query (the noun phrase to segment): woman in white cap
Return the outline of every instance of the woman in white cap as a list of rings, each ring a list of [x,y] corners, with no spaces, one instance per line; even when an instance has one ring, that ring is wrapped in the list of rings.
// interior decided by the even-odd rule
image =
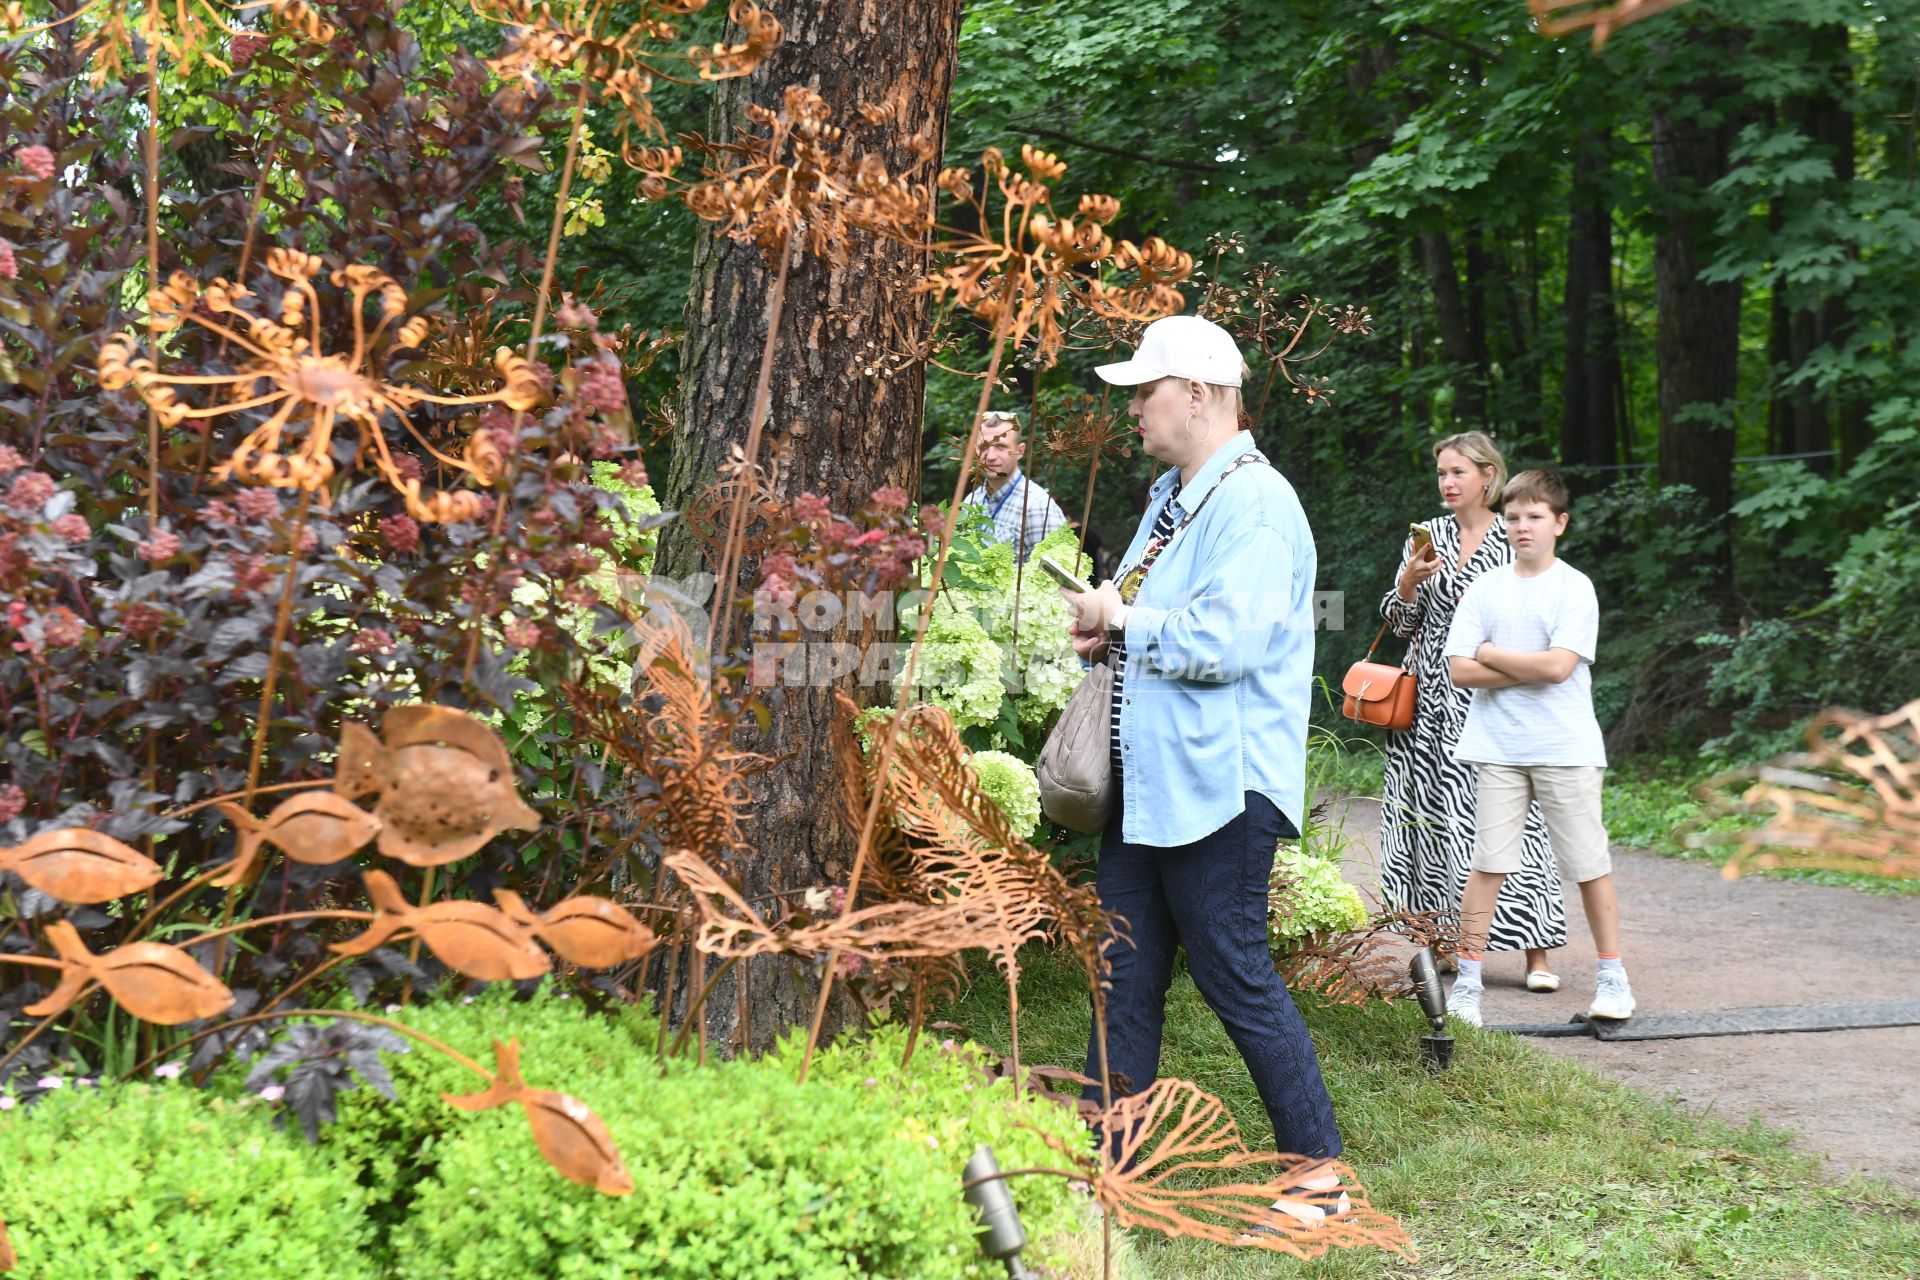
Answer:
[[[1133,359],[1096,370],[1106,382],[1135,389],[1127,412],[1138,421],[1144,452],[1170,467],[1151,487],[1146,512],[1121,563],[1120,577],[1084,594],[1065,592],[1078,616],[1072,644],[1085,659],[1107,658],[1114,669],[1113,758],[1121,801],[1103,836],[1097,879],[1101,903],[1128,922],[1128,936],[1110,943],[1109,1064],[1117,1088],[1145,1091],[1158,1075],[1164,1008],[1176,948],[1185,947],[1194,982],[1240,1050],[1273,1124],[1280,1151],[1330,1157],[1343,1148],[1311,1039],[1267,951],[1267,893],[1277,842],[1296,837],[1305,815],[1305,746],[1312,680],[1315,544],[1297,495],[1239,425],[1244,362],[1230,334],[1201,317],[1175,316],[1150,324]],[[1099,1071],[1090,1046],[1087,1074]]]

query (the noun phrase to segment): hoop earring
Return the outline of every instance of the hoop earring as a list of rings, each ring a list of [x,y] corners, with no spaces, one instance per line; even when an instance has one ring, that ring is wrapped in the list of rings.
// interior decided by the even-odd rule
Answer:
[[[1212,432],[1212,427],[1209,423],[1206,430],[1200,437],[1195,437],[1190,430],[1192,422],[1197,415],[1189,413],[1183,428],[1183,433],[1190,442],[1202,443],[1210,439]]]

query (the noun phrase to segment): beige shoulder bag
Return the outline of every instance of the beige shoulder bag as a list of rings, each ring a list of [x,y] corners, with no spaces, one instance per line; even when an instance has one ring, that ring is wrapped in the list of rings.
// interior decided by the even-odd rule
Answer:
[[[1111,762],[1112,670],[1104,659],[1087,670],[1046,741],[1036,764],[1042,810],[1051,821],[1083,834],[1103,831],[1114,806],[1116,789]]]

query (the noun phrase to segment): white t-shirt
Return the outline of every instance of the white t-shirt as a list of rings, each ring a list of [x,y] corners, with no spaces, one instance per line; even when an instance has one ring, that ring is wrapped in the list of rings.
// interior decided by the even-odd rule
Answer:
[[[1584,574],[1557,559],[1546,571],[1530,578],[1519,577],[1512,563],[1484,573],[1467,590],[1456,609],[1446,641],[1445,656],[1471,658],[1483,642],[1508,651],[1543,652],[1552,648],[1567,649],[1581,658],[1570,677],[1560,684],[1521,684],[1499,689],[1476,688],[1455,757],[1466,763],[1606,767],[1603,738],[1592,708],[1590,667],[1596,652],[1599,611],[1593,584]]]

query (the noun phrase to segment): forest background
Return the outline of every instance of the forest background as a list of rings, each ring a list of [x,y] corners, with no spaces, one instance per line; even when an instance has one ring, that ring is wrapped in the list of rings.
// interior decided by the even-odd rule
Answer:
[[[1577,510],[1562,553],[1599,584],[1607,624],[1596,695],[1615,750],[1744,753],[1774,747],[1809,710],[1836,703],[1877,709],[1897,701],[1884,676],[1920,661],[1920,437],[1915,430],[1920,222],[1915,209],[1920,0],[1700,0],[1616,34],[1597,55],[1584,40],[1543,41],[1512,0],[1331,5],[1312,0],[1171,0],[1124,14],[1086,0],[977,0],[965,7],[946,150],[952,164],[1014,136],[1057,150],[1077,187],[1120,196],[1119,237],[1163,236],[1224,277],[1274,263],[1276,289],[1370,309],[1374,333],[1341,341],[1308,370],[1313,392],[1278,383],[1255,430],[1299,490],[1320,542],[1322,589],[1346,594],[1345,629],[1321,637],[1320,672],[1333,677],[1364,650],[1377,597],[1391,584],[1406,522],[1436,514],[1429,445],[1453,430],[1491,431],[1516,469],[1557,463],[1575,485]],[[641,223],[692,219],[680,207],[633,203],[635,175],[614,164],[581,194],[570,249],[591,279],[624,299],[618,317],[657,332],[683,326],[695,236]],[[934,369],[927,382],[925,496],[944,493],[977,386]],[[1138,455],[1102,466],[1091,524],[1109,550],[1125,546],[1154,466]],[[1048,370],[1008,369],[997,406],[1044,413],[1097,386],[1086,355]],[[652,472],[666,475],[678,353],[668,352],[635,396],[660,403]],[[1030,467],[1077,519],[1087,465],[1051,464],[1036,452]],[[1238,237],[1225,257],[1202,250],[1214,234]],[[942,363],[978,370],[980,353],[965,350]]]

